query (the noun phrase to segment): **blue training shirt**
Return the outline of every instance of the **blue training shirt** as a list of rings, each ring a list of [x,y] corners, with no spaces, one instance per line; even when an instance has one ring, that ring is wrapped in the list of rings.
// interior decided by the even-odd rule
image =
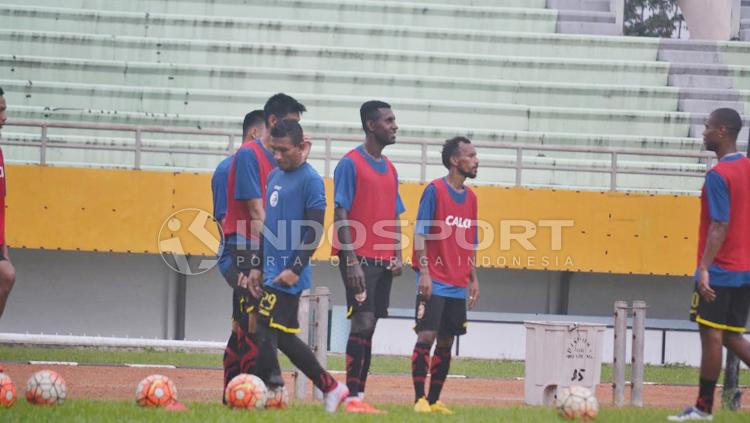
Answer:
[[[216,168],[213,174],[211,182],[213,199],[213,215],[216,221],[219,222],[225,217],[227,209],[227,186],[229,173],[234,155],[230,155],[221,161]]]
[[[293,171],[287,172],[277,168],[269,176],[265,204],[266,216],[264,226],[263,254],[264,262],[264,284],[277,290],[298,296],[304,289],[310,288],[312,269],[306,262],[298,283],[291,287],[280,284],[274,284],[273,281],[284,269],[293,267],[295,253],[304,236],[302,223],[305,219],[307,210],[325,210],[326,206],[325,190],[323,180],[310,164],[306,163]]]
[[[416,233],[425,236],[430,234],[431,223],[434,219],[436,204],[436,188],[430,183],[423,192],[419,205],[416,223]],[[433,279],[432,282],[432,295],[450,298],[457,298],[461,299],[466,298],[467,288],[461,288]],[[453,200],[459,204],[463,204],[466,199],[467,191],[457,192],[446,180],[446,184]],[[419,276],[419,272],[417,270],[416,280],[418,293]],[[475,230],[475,246],[477,243],[477,233]]]
[[[343,208],[350,212],[356,191],[356,171],[354,161],[349,157],[344,157],[338,163],[334,171],[334,203],[336,208]],[[365,151],[361,144],[357,149],[366,159],[367,163],[377,172],[383,174],[387,173],[387,166],[385,160],[376,160]],[[398,191],[397,192],[395,216],[399,216],[406,210]]]

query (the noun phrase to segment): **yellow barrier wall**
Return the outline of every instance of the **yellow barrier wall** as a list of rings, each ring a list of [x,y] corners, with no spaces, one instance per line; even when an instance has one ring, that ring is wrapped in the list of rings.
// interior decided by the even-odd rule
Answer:
[[[509,188],[483,186],[474,188],[479,200],[479,219],[485,222],[480,239],[487,245],[478,252],[478,266],[496,267],[645,274],[691,275],[694,267],[699,204],[697,197]],[[93,251],[159,253],[159,241],[179,234],[183,251],[192,254],[210,254],[210,249],[198,237],[188,235],[188,224],[177,227],[163,224],[171,214],[182,209],[201,209],[211,213],[210,173],[176,173],[121,170],[19,166],[7,166],[7,228],[8,244],[13,247]],[[407,210],[403,218],[409,222],[402,232],[410,238],[423,185],[403,182],[400,188]],[[329,209],[326,215],[327,225],[332,221],[332,180],[325,180]],[[330,245],[327,238],[316,254],[317,259],[329,259]],[[203,227],[216,235],[215,225],[208,220]],[[404,257],[408,257],[412,248],[408,239]]]

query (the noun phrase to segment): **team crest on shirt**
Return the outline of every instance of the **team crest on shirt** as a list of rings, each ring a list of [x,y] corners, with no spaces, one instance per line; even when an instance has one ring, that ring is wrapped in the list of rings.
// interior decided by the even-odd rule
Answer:
[[[278,203],[279,194],[278,191],[273,191],[269,199],[269,203],[271,207],[275,207]]]

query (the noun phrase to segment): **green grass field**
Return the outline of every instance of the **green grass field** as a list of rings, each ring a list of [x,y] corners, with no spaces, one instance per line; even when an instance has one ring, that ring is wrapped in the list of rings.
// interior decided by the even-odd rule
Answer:
[[[562,422],[553,408],[526,407],[487,408],[475,407],[454,407],[455,416],[417,415],[407,406],[384,406],[389,414],[382,416],[364,416],[348,415],[340,412],[333,416],[326,414],[319,405],[296,405],[287,410],[274,410],[255,412],[240,410],[231,410],[219,404],[188,403],[189,410],[182,413],[172,413],[159,409],[141,409],[132,402],[70,401],[61,406],[47,407],[30,405],[21,399],[11,409],[0,409],[0,422],[95,422],[99,423],[120,422],[261,422],[295,422],[312,423],[321,421],[368,422],[434,422],[438,421],[505,422]],[[598,421],[618,423],[632,422],[636,423],[664,421],[670,410],[656,409],[615,409],[605,408],[600,413]],[[718,411],[714,421],[723,422],[746,422],[748,417],[747,413],[729,413]]]
[[[2,346],[0,350],[0,360],[9,361],[26,362],[30,360],[51,361],[73,361],[83,364],[167,364],[181,366],[191,366],[215,368],[221,368],[222,356],[217,354],[152,351],[104,351],[95,349],[51,348],[27,348]],[[451,374],[458,374],[470,377],[492,377],[507,378],[524,377],[524,363],[519,361],[497,360],[486,360],[458,358],[451,362]],[[647,366],[645,370],[645,378],[646,382],[695,385],[698,379],[698,368],[679,365]],[[373,360],[371,371],[377,373],[406,374],[410,372],[411,365],[409,357],[379,356]],[[328,365],[329,370],[345,370],[344,356],[338,354],[329,354]],[[603,365],[602,370],[602,382],[611,382],[612,370],[611,365]],[[750,385],[750,371],[743,369],[740,376],[740,384],[746,386]],[[284,369],[292,369],[291,363],[281,354],[281,364]]]

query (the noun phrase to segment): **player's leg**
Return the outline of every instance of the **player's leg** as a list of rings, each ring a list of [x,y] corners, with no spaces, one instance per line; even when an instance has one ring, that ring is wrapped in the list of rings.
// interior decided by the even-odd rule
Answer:
[[[415,308],[415,324],[414,329],[417,334],[417,340],[415,344],[412,356],[412,377],[415,394],[415,411],[420,412],[430,412],[429,404],[426,399],[425,386],[426,377],[430,367],[430,353],[437,336],[440,325],[440,318],[444,301],[439,297],[435,296],[431,297],[429,301],[425,301],[417,294]]]
[[[728,311],[731,303],[731,292],[725,287],[713,287],[716,293],[715,301],[708,302],[695,291],[691,301],[691,319],[695,320],[699,325],[701,344],[701,360],[699,382],[699,392],[694,406],[686,408],[681,414],[668,417],[672,421],[701,420],[710,420],[713,406],[715,387],[720,374],[722,362],[723,330],[727,324]]]
[[[0,318],[3,315],[6,303],[15,282],[16,274],[15,269],[11,262],[1,254],[3,246],[0,244]]]
[[[334,412],[348,395],[348,389],[345,384],[337,382],[320,364],[308,346],[295,335],[300,329],[298,319],[299,296],[276,291],[270,316],[272,317],[278,343],[278,348],[287,355],[294,365],[302,371],[325,395],[325,411]],[[260,306],[261,314],[265,307],[263,300]]]
[[[257,346],[257,361],[253,373],[262,379],[270,389],[285,385],[282,377],[278,360],[278,340],[279,332],[300,330],[297,319],[298,302],[294,296],[281,292],[266,288],[258,305],[258,319],[255,328],[254,338]]]
[[[357,301],[356,294],[345,283],[348,309],[348,316],[351,322],[350,332],[346,348],[347,374],[347,385],[349,389],[349,398],[358,399],[360,391],[362,371],[364,367],[368,349],[375,326],[375,281],[373,277],[373,267],[363,260],[362,269],[365,275],[366,298],[361,302]],[[345,258],[340,261],[340,269],[343,279],[346,279]]]
[[[455,337],[465,334],[467,325],[466,302],[465,298],[444,298],[444,306],[443,306],[437,340],[431,363],[431,369],[430,390],[427,399],[431,406],[432,412],[437,412],[443,414],[454,414],[443,403],[439,401],[441,393],[449,372],[452,355],[452,348]]]
[[[750,284],[742,287],[733,289],[728,319],[727,328],[724,332],[723,337],[724,345],[730,350],[734,352],[741,361],[750,367],[750,343],[744,338],[743,334],[745,331],[745,325],[748,319],[748,313],[750,310]]]
[[[361,371],[360,382],[360,399],[364,399],[364,394],[371,364],[372,352],[372,340],[377,324],[378,319],[388,317],[388,310],[390,302],[390,295],[393,277],[391,271],[387,269],[386,265],[380,265],[373,268],[373,272],[372,279],[377,281],[375,285],[374,293],[375,307],[375,321],[372,326],[372,330],[369,333],[369,337],[365,343],[365,357]]]

